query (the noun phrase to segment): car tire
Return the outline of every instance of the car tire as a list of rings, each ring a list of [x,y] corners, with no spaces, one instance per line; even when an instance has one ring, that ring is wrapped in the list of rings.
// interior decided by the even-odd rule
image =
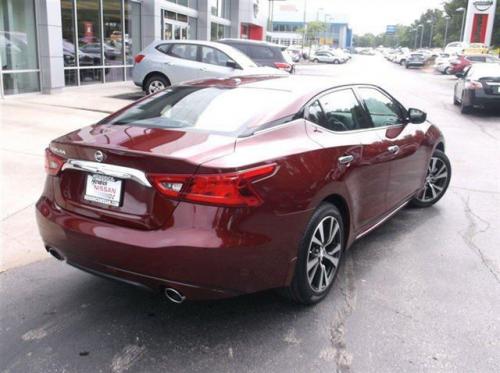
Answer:
[[[407,64],[405,65],[406,69],[409,69],[409,65]]]
[[[416,194],[414,198],[410,202],[410,206],[418,208],[424,208],[432,206],[442,198],[446,192],[450,182],[452,170],[450,162],[446,154],[436,148],[429,162],[429,165],[427,170],[426,181],[424,188]]]
[[[144,85],[144,90],[146,94],[150,94],[155,93],[164,89],[171,85],[168,79],[164,76],[160,74],[153,74],[147,79]]]
[[[406,60],[401,60],[400,63],[400,65],[404,65],[406,62]]]
[[[313,63],[319,63],[319,60],[317,59],[313,59]]]
[[[339,64],[339,60],[335,59],[333,61],[334,64]]]
[[[345,241],[345,232],[342,217],[338,209],[330,203],[322,203],[313,214],[307,226],[300,244],[294,275],[290,286],[284,289],[283,294],[294,302],[306,305],[314,304],[325,298],[335,281],[343,257]],[[324,234],[328,231],[327,236],[319,234],[322,226]]]
[[[446,67],[444,70],[443,74],[448,75],[450,74],[449,70],[450,72],[450,67]]]
[[[472,111],[472,107],[464,104],[464,98],[462,93],[462,96],[460,104],[460,108],[461,114],[468,114]]]
[[[457,99],[455,91],[454,93],[453,100],[453,104],[457,106],[461,104],[460,103]]]

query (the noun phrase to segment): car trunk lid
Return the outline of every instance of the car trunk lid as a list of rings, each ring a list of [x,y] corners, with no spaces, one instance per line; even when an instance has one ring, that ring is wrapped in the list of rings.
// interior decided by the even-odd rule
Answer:
[[[179,202],[165,197],[154,188],[149,181],[148,174],[189,175],[195,174],[199,164],[233,152],[235,140],[233,137],[205,133],[142,127],[130,125],[110,125],[106,124],[87,127],[64,136],[51,143],[51,151],[67,160],[61,172],[54,180],[55,201],[61,208],[81,215],[119,225],[142,229],[154,229],[165,225]],[[107,199],[102,199],[102,191]]]

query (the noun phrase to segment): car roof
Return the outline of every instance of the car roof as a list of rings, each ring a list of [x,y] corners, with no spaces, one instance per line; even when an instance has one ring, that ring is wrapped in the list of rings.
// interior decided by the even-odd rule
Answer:
[[[228,54],[232,53],[236,50],[229,45],[217,42],[200,40],[158,40],[151,43],[151,46],[154,46],[162,44],[191,44],[196,45],[207,46],[219,49],[224,52]]]
[[[296,98],[303,97],[308,100],[318,94],[326,90],[349,85],[374,85],[360,82],[355,82],[347,78],[343,79],[338,77],[332,78],[321,76],[291,75],[272,75],[255,75],[235,76],[226,78],[208,79],[188,82],[183,84],[205,87],[238,88],[250,88],[283,91],[289,92],[291,96]]]
[[[280,49],[284,47],[283,45],[279,45],[279,44],[256,40],[242,39],[226,38],[224,38],[219,40],[219,42],[226,43],[224,42],[243,44],[254,45],[267,46],[280,48]]]

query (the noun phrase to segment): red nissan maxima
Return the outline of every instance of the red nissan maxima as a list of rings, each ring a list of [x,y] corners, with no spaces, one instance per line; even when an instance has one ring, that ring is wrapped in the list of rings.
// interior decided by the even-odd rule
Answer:
[[[300,76],[245,76],[192,82],[172,87],[144,98],[93,125],[53,140],[46,152],[47,177],[44,191],[36,206],[38,226],[46,248],[53,256],[85,271],[162,291],[172,301],[224,298],[279,287],[294,301],[306,304],[318,302],[326,296],[334,281],[345,251],[352,243],[382,223],[407,204],[419,207],[431,206],[443,196],[450,182],[451,170],[441,131],[426,120],[426,113],[416,109],[407,109],[380,87],[364,84],[345,84],[338,81]]]

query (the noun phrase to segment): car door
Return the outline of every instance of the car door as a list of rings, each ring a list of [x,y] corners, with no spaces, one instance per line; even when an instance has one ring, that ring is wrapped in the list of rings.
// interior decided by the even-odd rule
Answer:
[[[381,146],[381,141],[376,132],[372,128],[366,114],[351,88],[342,88],[321,95],[307,106],[305,114],[308,135],[316,142],[323,147],[328,154],[327,158],[331,163],[331,174],[335,180],[344,183],[352,201],[351,213],[353,225],[357,232],[361,232],[379,219],[385,212],[385,198],[389,166],[381,156],[385,150]]]
[[[200,55],[201,53],[200,62],[200,78],[215,78],[231,76],[236,70],[232,67],[227,66],[227,63],[232,60],[228,55],[217,49],[212,47],[206,46],[200,46]]]
[[[161,71],[168,77],[172,84],[174,84],[185,81],[199,79],[201,75],[201,64],[198,60],[198,45],[195,44],[173,43],[170,48],[166,52],[169,58],[164,58],[160,61]]]
[[[422,129],[423,125],[409,123],[407,111],[398,102],[385,92],[372,86],[357,87],[357,92],[362,99],[372,122],[373,127],[377,128],[377,132],[383,144],[383,159],[389,162],[390,166],[389,171],[386,202],[386,209],[389,211],[397,207],[423,187],[429,156],[427,147],[422,146],[426,136]]]

